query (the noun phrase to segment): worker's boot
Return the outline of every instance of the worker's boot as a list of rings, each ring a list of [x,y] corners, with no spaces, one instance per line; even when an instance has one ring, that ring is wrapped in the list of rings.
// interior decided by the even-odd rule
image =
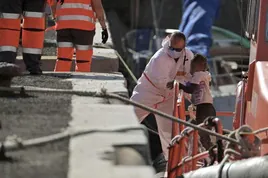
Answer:
[[[20,76],[22,74],[20,69],[17,65],[9,63],[4,62],[0,62],[0,87],[10,87],[12,78],[16,76]]]
[[[23,58],[26,68],[27,71],[29,71],[30,75],[40,75],[42,74],[41,65],[41,56],[37,55],[30,54],[24,53],[23,54]]]

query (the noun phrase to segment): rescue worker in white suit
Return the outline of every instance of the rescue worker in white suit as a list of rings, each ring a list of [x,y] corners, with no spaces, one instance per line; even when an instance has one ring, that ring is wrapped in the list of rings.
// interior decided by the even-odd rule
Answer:
[[[192,52],[185,47],[186,38],[184,34],[179,32],[174,32],[162,42],[162,48],[157,51],[152,57],[146,67],[143,74],[139,79],[132,93],[131,100],[145,105],[149,107],[157,109],[168,114],[172,115],[173,111],[174,94],[173,89],[175,79],[182,83],[190,80],[186,79],[191,76],[190,71],[190,63],[194,56]],[[172,122],[157,115],[155,115],[160,139],[162,147],[163,152],[166,160],[168,160],[168,148],[171,138],[172,126]],[[142,122],[149,113],[142,109],[135,107],[135,112],[140,122]]]

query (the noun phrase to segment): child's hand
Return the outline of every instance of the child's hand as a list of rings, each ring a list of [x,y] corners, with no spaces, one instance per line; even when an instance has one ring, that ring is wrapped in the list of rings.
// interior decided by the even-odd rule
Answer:
[[[166,86],[167,88],[171,90],[172,89],[174,88],[174,80],[169,82],[168,82]]]
[[[192,84],[188,81],[189,82],[186,82],[185,86],[188,86]]]

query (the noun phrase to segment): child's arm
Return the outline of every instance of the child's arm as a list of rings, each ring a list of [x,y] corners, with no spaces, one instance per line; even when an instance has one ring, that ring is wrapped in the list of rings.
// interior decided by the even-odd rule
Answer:
[[[186,83],[188,84],[184,85],[180,83],[179,84],[179,89],[182,89],[184,92],[192,94],[197,88],[198,86],[198,84],[190,83]]]

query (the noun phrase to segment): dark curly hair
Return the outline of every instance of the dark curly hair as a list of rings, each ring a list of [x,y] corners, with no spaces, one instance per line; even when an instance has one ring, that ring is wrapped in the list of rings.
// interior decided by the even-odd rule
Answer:
[[[198,54],[195,54],[193,59],[192,59],[191,63],[203,65],[204,67],[204,71],[207,71],[209,69],[206,57],[203,56],[203,55],[196,53]]]

